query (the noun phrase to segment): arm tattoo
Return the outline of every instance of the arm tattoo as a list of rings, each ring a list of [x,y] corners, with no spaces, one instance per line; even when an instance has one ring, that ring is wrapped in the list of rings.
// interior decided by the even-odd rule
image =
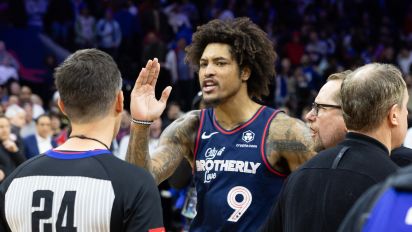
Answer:
[[[130,137],[127,151],[126,156],[126,160],[130,163],[142,167],[151,172],[151,162],[148,150],[149,127],[144,125],[134,125],[132,122]]]
[[[187,158],[192,165],[195,138],[199,124],[199,111],[191,111],[174,122],[164,130],[160,138],[159,145],[151,156],[151,159],[148,150],[148,131],[145,135],[145,139],[142,139],[142,133],[134,133],[133,141],[131,136],[128,149],[127,160],[132,163],[145,168],[151,172],[158,184],[159,183],[171,176],[180,163],[183,157]]]
[[[268,137],[266,143],[266,157],[273,168],[280,171],[280,172],[287,173],[294,170],[299,166],[312,157],[315,153],[313,150],[313,143],[310,134],[309,128],[301,121],[283,114],[278,114],[271,124]],[[285,168],[285,162],[287,165]]]
[[[298,141],[284,140],[279,140],[275,141],[272,141],[270,145],[269,143],[269,147],[272,147],[270,148],[279,152],[285,152],[289,151],[298,152],[307,152],[308,149],[307,148],[304,144]]]

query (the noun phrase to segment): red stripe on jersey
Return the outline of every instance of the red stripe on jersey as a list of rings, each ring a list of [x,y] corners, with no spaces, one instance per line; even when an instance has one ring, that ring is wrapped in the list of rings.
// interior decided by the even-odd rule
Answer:
[[[279,172],[272,167],[267,159],[265,152],[265,147],[266,135],[273,118],[280,112],[281,112],[280,110],[276,110],[271,116],[269,120],[268,120],[264,130],[264,133],[261,142],[261,155],[265,165],[269,170],[271,172],[279,176],[284,177],[288,175]]]

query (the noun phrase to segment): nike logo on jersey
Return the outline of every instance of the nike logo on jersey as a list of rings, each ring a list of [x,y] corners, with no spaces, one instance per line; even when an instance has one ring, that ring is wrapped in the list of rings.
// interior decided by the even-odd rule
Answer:
[[[201,139],[209,139],[210,138],[215,134],[220,133],[218,132],[213,132],[207,135],[206,132],[203,132],[201,136]]]

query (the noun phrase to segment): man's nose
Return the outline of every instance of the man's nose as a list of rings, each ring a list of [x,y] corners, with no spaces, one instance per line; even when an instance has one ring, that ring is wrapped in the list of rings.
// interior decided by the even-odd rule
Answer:
[[[312,122],[316,119],[316,115],[315,114],[314,109],[312,109],[305,115],[305,119],[310,122]]]
[[[214,64],[208,64],[205,68],[205,76],[213,76],[215,73],[215,69],[213,65]]]

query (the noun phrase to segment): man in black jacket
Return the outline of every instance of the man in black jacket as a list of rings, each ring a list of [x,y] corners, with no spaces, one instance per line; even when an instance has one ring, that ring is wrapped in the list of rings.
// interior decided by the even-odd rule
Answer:
[[[22,141],[19,137],[11,133],[11,125],[8,118],[4,116],[0,116],[0,182],[22,163],[26,160]]]
[[[409,98],[406,89],[406,85],[399,70],[391,65],[374,63],[363,66],[357,69],[344,80],[341,89],[343,117],[347,128],[349,132],[344,140],[334,147],[324,150],[306,163],[289,177],[283,188],[273,216],[264,231],[336,231],[344,216],[359,196],[371,186],[383,180],[392,173],[396,171],[397,167],[389,158],[389,151],[400,146],[406,133],[407,125],[407,111],[406,104]]]

